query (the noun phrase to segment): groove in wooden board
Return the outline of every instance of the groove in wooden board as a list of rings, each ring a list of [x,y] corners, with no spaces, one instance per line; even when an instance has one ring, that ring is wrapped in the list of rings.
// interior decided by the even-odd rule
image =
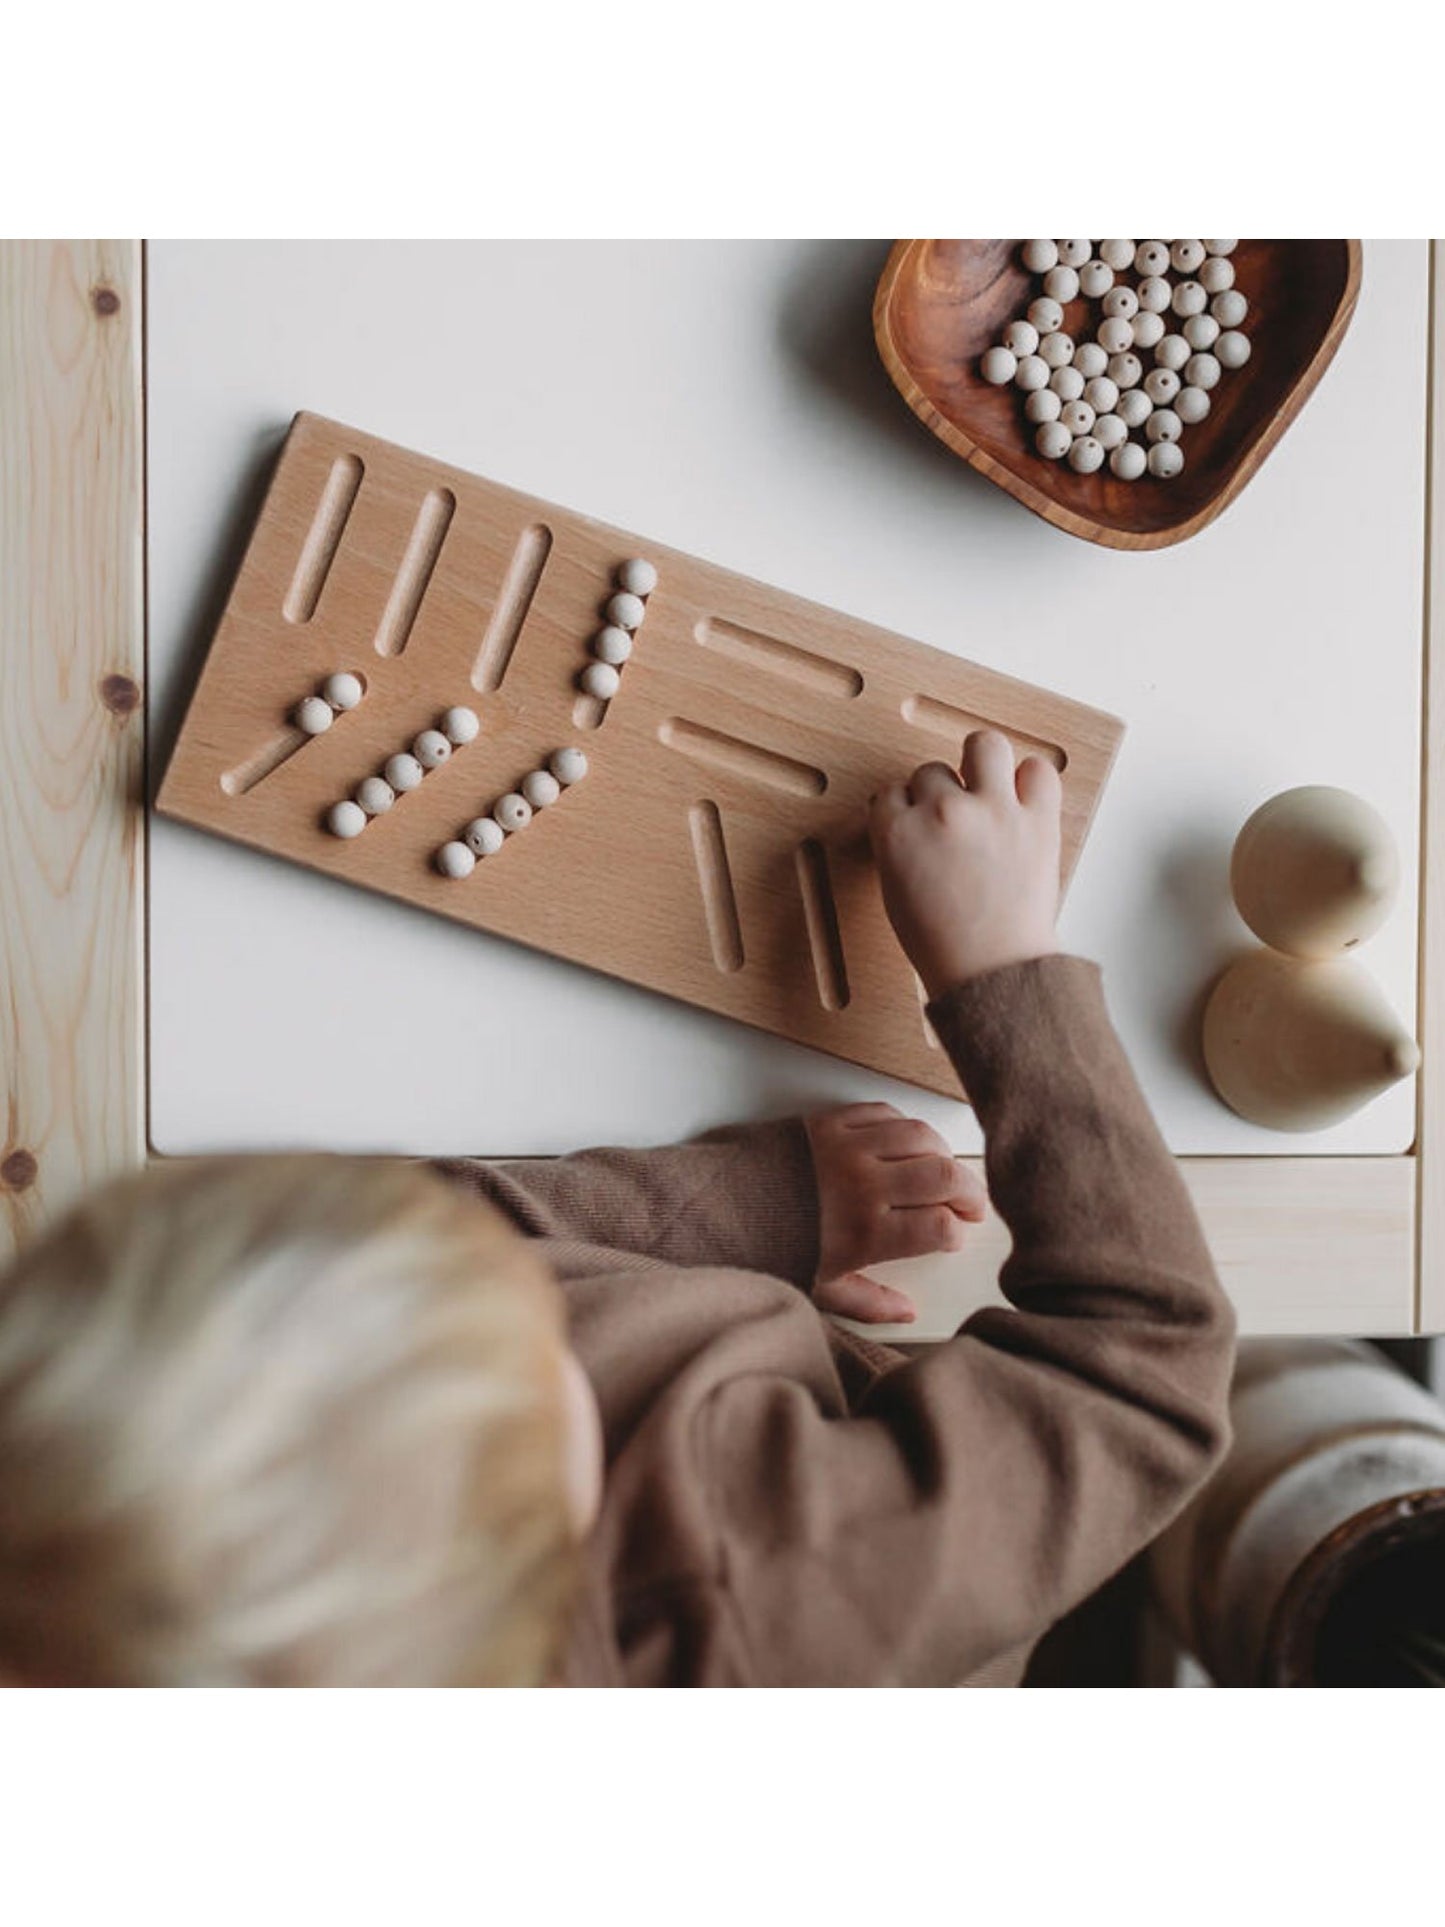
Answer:
[[[819,695],[849,700],[861,695],[865,685],[863,674],[850,666],[816,654],[798,646],[710,615],[699,620],[694,629],[695,640],[701,645],[728,656],[746,666],[783,677]]]
[[[263,745],[233,768],[222,774],[219,785],[228,796],[243,796],[278,769],[309,742],[315,739],[297,727],[288,727]]]
[[[298,624],[307,623],[314,614],[363,479],[364,467],[357,455],[341,454],[334,460],[301,551],[291,583],[283,603],[283,613],[287,621]]]
[[[525,620],[535,597],[553,545],[553,531],[543,523],[533,523],[520,533],[475,661],[471,679],[474,688],[481,693],[495,693],[503,683]]]
[[[608,705],[603,700],[582,691],[577,696],[574,702],[572,714],[574,726],[588,731],[597,729],[605,717]]]
[[[455,512],[456,498],[450,488],[436,487],[428,491],[419,508],[409,540],[375,636],[376,652],[385,657],[397,657],[404,651]]]
[[[729,974],[742,968],[745,958],[738,908],[719,811],[714,801],[703,799],[689,808],[689,828],[710,947],[718,971]]]
[[[926,989],[920,977],[914,972],[913,979],[919,1007],[925,1041],[929,1048],[936,1051],[941,1049],[941,1044],[927,1014],[927,1006],[930,1000]]]
[[[665,720],[658,728],[659,739],[672,750],[731,775],[800,797],[820,797],[827,789],[827,775],[815,767],[691,721],[676,717]]]
[[[906,698],[901,707],[904,719],[915,727],[960,741],[970,733],[981,728],[998,729],[1026,751],[1045,756],[1061,772],[1068,766],[1068,755],[1060,746],[1025,735],[1009,727],[924,695],[916,694]]]
[[[794,854],[810,949],[820,1002],[829,1011],[845,1010],[851,998],[838,915],[824,847],[817,839],[810,838],[801,843]]]

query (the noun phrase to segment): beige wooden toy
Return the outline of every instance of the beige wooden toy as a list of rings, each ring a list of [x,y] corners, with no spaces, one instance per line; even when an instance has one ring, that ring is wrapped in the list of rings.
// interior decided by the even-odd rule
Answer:
[[[1329,786],[1303,786],[1278,794],[1253,813],[1236,839],[1231,866],[1231,885],[1236,905],[1254,934],[1274,949],[1302,958],[1320,959],[1343,954],[1381,927],[1395,899],[1399,881],[1398,857],[1388,825],[1367,802],[1347,791]]]
[[[294,421],[159,795],[162,813],[952,1096],[958,1082],[926,1024],[918,985],[887,925],[865,834],[870,793],[930,758],[957,762],[965,734],[987,721],[1061,768],[1064,796],[1063,876],[1071,873],[1123,731],[1111,716],[311,415]],[[462,708],[480,724],[455,728]]]
[[[1241,1116],[1269,1128],[1291,1131],[1319,1130],[1338,1122],[1417,1068],[1420,1052],[1367,971],[1351,959],[1300,960],[1265,949],[1249,953],[1226,971],[1208,1000],[1203,1023],[1203,1051],[1209,1074],[1222,1099]]]

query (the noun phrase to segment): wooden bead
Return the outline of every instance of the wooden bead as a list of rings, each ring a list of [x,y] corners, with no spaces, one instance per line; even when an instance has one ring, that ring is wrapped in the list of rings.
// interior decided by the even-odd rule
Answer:
[[[1002,345],[1019,358],[1036,352],[1041,338],[1037,329],[1028,320],[1015,320],[1005,329]]]
[[[1172,402],[1179,392],[1181,384],[1179,375],[1172,370],[1162,367],[1155,367],[1144,379],[1143,386],[1150,400],[1157,406],[1164,406]]]
[[[631,594],[644,598],[651,594],[657,585],[658,571],[652,563],[643,558],[632,558],[623,562],[618,571],[617,576],[620,587]]]
[[[1249,304],[1245,296],[1237,289],[1229,289],[1216,294],[1210,304],[1210,312],[1222,329],[1238,329],[1247,316]]]
[[[626,663],[633,650],[633,638],[627,631],[613,625],[608,625],[599,631],[593,641],[593,653],[601,661],[616,667]]]
[[[1079,291],[1078,272],[1073,268],[1062,264],[1049,271],[1044,278],[1044,288],[1047,296],[1065,305],[1077,298]]]
[[[1143,372],[1142,362],[1131,352],[1112,355],[1108,364],[1108,375],[1121,391],[1135,388],[1141,380]]]
[[[1119,479],[1126,481],[1135,481],[1144,474],[1147,466],[1146,452],[1138,443],[1125,441],[1110,454],[1110,467],[1113,474]]]
[[[1077,369],[1086,382],[1107,372],[1108,355],[1097,342],[1083,342],[1076,346],[1072,365]]]
[[[522,830],[532,821],[533,809],[523,795],[514,792],[502,796],[494,807],[492,814],[495,821],[509,836]]]
[[[1118,273],[1126,271],[1133,265],[1135,244],[1132,240],[1112,239],[1100,241],[1098,249],[1099,257]]]
[[[1140,311],[1133,320],[1135,349],[1153,350],[1165,336],[1166,326],[1161,314],[1150,311]]]
[[[1010,349],[1000,344],[989,348],[981,358],[980,369],[985,380],[993,385],[1002,386],[1014,380],[1018,369],[1018,359]]]
[[[534,811],[545,809],[557,801],[561,792],[560,785],[550,772],[541,769],[530,772],[523,780],[521,786],[521,794]]]
[[[1095,414],[1109,414],[1114,410],[1121,392],[1112,379],[1105,375],[1096,377],[1086,383],[1082,401],[1095,410]]]
[[[1214,353],[1198,353],[1191,356],[1185,366],[1184,377],[1187,384],[1205,390],[1212,390],[1220,381],[1221,363]]]
[[[568,787],[585,777],[589,768],[587,756],[580,749],[573,746],[566,746],[555,751],[549,759],[548,766],[549,771],[563,787]]]
[[[1074,440],[1068,452],[1068,461],[1075,471],[1082,474],[1094,473],[1104,465],[1105,451],[1097,439],[1089,434]]]
[[[1232,288],[1235,281],[1235,270],[1233,264],[1226,257],[1206,257],[1197,277],[1211,296]]]
[[[1164,336],[1155,349],[1155,360],[1157,365],[1178,372],[1184,368],[1192,352],[1188,342],[1182,334],[1172,334]]]
[[[1156,405],[1145,424],[1145,433],[1149,443],[1178,442],[1183,425],[1178,415],[1172,409]]]
[[[422,783],[425,772],[420,762],[414,756],[402,751],[388,759],[383,772],[386,781],[396,793],[403,794],[416,789]]]
[[[1206,239],[1203,244],[1209,256],[1227,256],[1233,253],[1238,245],[1238,241],[1234,239]]]
[[[1161,276],[1147,276],[1139,282],[1137,293],[1140,309],[1146,312],[1166,312],[1169,308],[1173,291],[1170,282]]]
[[[1175,411],[1186,425],[1194,425],[1204,420],[1210,412],[1211,400],[1207,391],[1193,386],[1187,386],[1180,389],[1172,404]]]
[[[328,812],[327,823],[331,834],[343,839],[351,839],[361,834],[369,821],[366,813],[357,802],[348,799],[335,803]]]
[[[1084,379],[1076,367],[1068,366],[1054,371],[1050,378],[1049,386],[1058,396],[1062,403],[1079,399],[1083,393]]]
[[[1069,452],[1073,442],[1073,436],[1060,419],[1040,424],[1035,433],[1035,447],[1039,455],[1047,460],[1059,460]]]
[[[1051,297],[1041,295],[1031,303],[1027,311],[1027,319],[1041,336],[1062,329],[1064,317],[1063,306]]]
[[[355,800],[369,818],[385,813],[395,803],[395,792],[389,783],[381,776],[373,775],[365,778],[358,784],[355,793]]]
[[[1059,255],[1057,243],[1051,239],[1025,240],[1022,250],[1023,264],[1032,274],[1045,274],[1057,264]]]
[[[1105,317],[1132,320],[1139,312],[1139,303],[1137,295],[1132,289],[1124,285],[1111,287],[1102,300],[1102,309]]]
[[[1110,357],[1130,351],[1134,342],[1134,331],[1130,321],[1121,317],[1108,317],[1100,324],[1097,335],[1098,343]]]
[[[1174,313],[1182,318],[1203,312],[1207,305],[1209,297],[1201,284],[1194,280],[1187,280],[1176,285],[1173,291],[1171,305]]]
[[[640,597],[632,593],[624,591],[612,596],[606,606],[607,622],[633,632],[640,627],[645,617],[645,606]]]
[[[1115,411],[1130,429],[1142,426],[1153,411],[1153,404],[1143,388],[1136,387],[1121,393]]]
[[[1180,239],[1173,242],[1170,252],[1171,265],[1176,272],[1188,276],[1195,275],[1207,256],[1202,241],[1195,239]]]
[[[1219,336],[1213,352],[1220,366],[1232,370],[1242,367],[1250,359],[1251,344],[1247,335],[1234,331],[1227,331]]]
[[[480,720],[475,710],[463,705],[450,707],[441,717],[439,727],[452,745],[459,747],[468,744],[476,738],[480,731]]]
[[[336,672],[329,676],[322,685],[321,696],[335,710],[344,712],[357,708],[364,696],[364,686],[360,678],[350,672]]]
[[[1236,838],[1231,858],[1230,885],[1237,909],[1253,933],[1271,948],[1301,958],[1317,960],[1344,954],[1375,933],[1385,921],[1397,897],[1401,869],[1394,839],[1383,817],[1363,798],[1334,786],[1308,785],[1281,792],[1254,810]]]
[[[469,823],[463,833],[463,840],[475,857],[482,858],[495,854],[504,844],[507,835],[493,817],[481,817]]]
[[[294,714],[295,725],[309,736],[317,736],[330,728],[335,718],[332,708],[321,696],[312,695],[305,698],[298,704]]]
[[[1159,441],[1149,448],[1147,456],[1147,465],[1150,474],[1158,479],[1171,479],[1181,473],[1185,464],[1183,452],[1175,441]]]
[[[1043,337],[1040,343],[1038,353],[1051,370],[1070,364],[1074,357],[1074,342],[1067,333],[1055,332]]]
[[[1087,263],[1093,251],[1091,241],[1087,239],[1064,239],[1057,242],[1059,261],[1070,268],[1078,269]]]
[[[452,753],[452,744],[440,730],[428,729],[419,733],[412,743],[411,750],[412,755],[423,770],[429,771],[438,768],[448,760]]]
[[[1047,387],[1028,394],[1025,404],[1025,414],[1028,421],[1035,426],[1058,420],[1063,404],[1061,398],[1053,389]]]
[[[1084,297],[1090,299],[1102,299],[1114,287],[1114,270],[1100,258],[1094,258],[1087,261],[1079,270],[1079,287]]]
[[[1073,438],[1088,435],[1093,427],[1096,411],[1087,401],[1081,399],[1067,402],[1061,410],[1061,422]]]
[[[455,881],[469,877],[476,867],[476,856],[466,843],[459,841],[452,841],[441,846],[435,853],[435,865],[442,875]]]
[[[1139,243],[1134,255],[1134,265],[1137,273],[1144,278],[1159,278],[1167,274],[1170,266],[1169,248],[1162,240],[1152,240]]]
[[[1038,354],[1023,357],[1018,363],[1014,380],[1019,389],[1025,392],[1031,392],[1048,385],[1050,371],[1048,365]]]
[[[1209,314],[1199,313],[1188,318],[1184,323],[1182,331],[1184,338],[1194,351],[1206,351],[1212,348],[1220,333],[1220,323]]]
[[[1092,431],[1094,438],[1107,453],[1114,451],[1128,439],[1128,427],[1117,413],[1105,412],[1097,416]]]
[[[616,694],[620,686],[620,675],[616,668],[603,662],[595,661],[588,664],[581,674],[580,685],[584,692],[602,701],[610,701]]]

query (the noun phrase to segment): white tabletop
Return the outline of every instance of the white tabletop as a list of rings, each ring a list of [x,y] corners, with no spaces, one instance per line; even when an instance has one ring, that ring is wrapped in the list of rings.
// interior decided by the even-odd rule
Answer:
[[[154,748],[164,756],[233,571],[269,459],[297,408],[317,411],[1115,712],[1129,730],[1064,911],[1065,943],[1102,961],[1116,1022],[1177,1153],[1398,1153],[1413,1140],[1413,1089],[1405,1084],[1330,1132],[1285,1137],[1244,1124],[1215,1100],[1197,1064],[1198,1011],[1212,975],[1249,938],[1227,899],[1227,851],[1243,819],[1268,795],[1299,782],[1337,783],[1365,794],[1393,826],[1407,878],[1417,865],[1428,267],[1424,243],[1367,244],[1358,314],[1319,390],[1237,503],[1194,541],[1150,555],[1110,553],[1048,528],[940,447],[894,394],[872,350],[869,299],[887,249],[879,242],[626,244],[153,244],[148,253],[150,651]],[[937,1123],[961,1152],[980,1145],[969,1109],[161,820],[150,837],[152,1140],[165,1153],[289,1144],[442,1152],[561,1151],[589,1141],[662,1142],[724,1120],[880,1095]],[[1409,1022],[1415,1006],[1416,905],[1413,888],[1361,956]]]

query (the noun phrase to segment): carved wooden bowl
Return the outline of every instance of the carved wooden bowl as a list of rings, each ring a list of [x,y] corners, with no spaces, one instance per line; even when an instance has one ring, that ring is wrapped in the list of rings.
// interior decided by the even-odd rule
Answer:
[[[1107,468],[1088,476],[1037,455],[1018,389],[988,385],[978,370],[980,358],[1040,290],[1019,259],[1020,243],[1012,240],[901,240],[894,244],[873,304],[876,342],[893,381],[918,416],[951,449],[1037,514],[1070,533],[1116,549],[1156,549],[1182,541],[1207,525],[1238,495],[1305,403],[1339,346],[1354,309],[1362,276],[1358,240],[1241,240],[1232,259],[1251,308],[1245,327],[1254,351],[1244,368],[1223,373],[1205,422],[1186,428],[1182,442],[1187,464],[1178,477],[1121,482]],[[1098,307],[1080,300],[1068,306],[1064,328],[1078,335]]]

